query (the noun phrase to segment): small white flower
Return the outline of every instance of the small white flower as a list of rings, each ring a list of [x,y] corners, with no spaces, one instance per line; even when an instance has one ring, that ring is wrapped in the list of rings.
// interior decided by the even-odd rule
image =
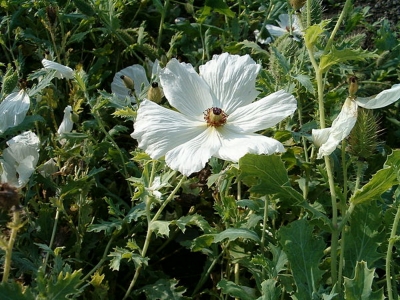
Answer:
[[[400,98],[400,84],[392,85],[392,88],[385,90],[375,96],[366,98],[360,97],[352,98],[354,97],[348,97],[343,105],[342,110],[333,122],[331,127],[322,129],[312,129],[312,137],[315,144],[320,147],[317,157],[320,158],[329,155],[334,151],[341,141],[349,135],[357,120],[357,112],[358,106],[369,109],[381,108],[392,104]]]
[[[25,92],[25,90],[21,90],[21,91],[9,94],[1,103],[0,106],[0,134],[6,131],[8,128],[16,126],[21,123],[24,119],[30,106],[30,99],[28,93]]]
[[[74,71],[69,67],[63,65],[53,61],[45,59],[43,59],[42,62],[43,65],[46,70],[54,70],[56,71],[55,76],[57,78],[62,79],[64,78],[69,79],[73,79],[74,75]]]
[[[167,109],[147,100],[141,102],[134,127],[134,132],[130,135],[139,141],[138,147],[145,150],[154,160],[164,156],[168,167],[187,175],[201,170],[212,156],[226,160],[236,162],[247,153],[268,154],[285,151],[283,145],[274,139],[254,133],[275,125],[297,109],[297,101],[293,96],[282,90],[274,93],[257,101],[252,103],[258,94],[255,85],[257,75],[261,67],[257,64],[247,55],[243,56],[225,54],[213,56],[213,59],[199,68],[200,74],[196,73],[192,65],[178,62],[175,58],[171,60],[160,74],[160,78],[165,95],[169,102],[176,110]]]
[[[72,113],[72,108],[69,104],[64,110],[64,117],[61,124],[60,125],[57,132],[58,134],[67,133],[71,132],[73,127],[73,122],[71,116],[72,116],[71,111]]]
[[[121,70],[115,74],[113,80],[111,84],[111,91],[121,99],[123,100],[127,97],[132,97],[134,92],[138,96],[147,88],[151,85],[147,77],[145,68],[143,66],[136,64],[128,67]],[[152,74],[150,79],[157,81],[157,77],[160,71],[160,67],[157,59],[153,64],[152,69]],[[133,88],[127,86],[123,79],[127,75],[127,79],[133,81]],[[133,98],[131,102],[136,102]]]
[[[2,152],[2,159],[0,159],[1,171],[1,182],[6,182],[15,187],[20,188],[26,185],[36,166],[39,158],[39,146],[40,142],[38,137],[32,131],[27,131],[7,141],[8,147]]]
[[[303,34],[301,30],[300,23],[299,24],[300,21],[296,15],[289,16],[288,14],[281,14],[279,17],[279,21],[276,22],[280,25],[278,26],[270,25],[266,25],[266,28],[272,36],[282,36],[288,33],[292,35],[294,40],[299,41]]]

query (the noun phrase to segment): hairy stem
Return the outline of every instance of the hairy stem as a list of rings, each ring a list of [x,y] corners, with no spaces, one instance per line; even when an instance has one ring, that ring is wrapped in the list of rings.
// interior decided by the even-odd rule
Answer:
[[[394,244],[396,240],[396,234],[400,218],[400,205],[397,205],[397,210],[393,223],[390,236],[389,239],[388,248],[386,256],[386,279],[387,287],[388,299],[390,300],[394,300],[392,286],[391,269],[392,253]]]
[[[3,275],[2,282],[7,282],[9,277],[10,272],[11,264],[12,253],[17,234],[21,226],[20,213],[18,209],[17,208],[13,211],[12,222],[9,227],[10,227],[11,231],[7,247],[5,250],[4,263],[4,270]]]

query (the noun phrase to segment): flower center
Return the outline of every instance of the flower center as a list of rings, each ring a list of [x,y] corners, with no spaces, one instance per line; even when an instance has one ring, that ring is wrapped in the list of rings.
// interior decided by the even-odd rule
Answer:
[[[225,124],[228,116],[221,108],[215,107],[210,107],[212,108],[208,108],[204,113],[204,118],[207,123],[208,126],[212,126],[217,127],[221,126]]]

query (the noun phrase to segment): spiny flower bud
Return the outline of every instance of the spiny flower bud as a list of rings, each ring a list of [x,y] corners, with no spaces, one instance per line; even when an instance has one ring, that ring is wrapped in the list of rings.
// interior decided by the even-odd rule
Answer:
[[[5,74],[3,78],[2,89],[2,93],[3,95],[7,95],[13,92],[13,91],[16,87],[18,82],[18,72],[16,71],[9,65]]]
[[[358,109],[357,121],[349,136],[348,145],[348,150],[352,155],[357,156],[364,159],[369,157],[373,154],[376,149],[378,145],[378,124],[373,114],[372,110],[364,109],[360,107]]]
[[[149,88],[147,95],[147,99],[148,99],[158,104],[159,103],[161,102],[163,96],[164,96],[162,91],[160,87],[159,86],[158,82],[152,82]]]
[[[351,98],[355,98],[355,95],[358,89],[358,78],[356,76],[352,76],[348,79],[349,87],[349,95]]]

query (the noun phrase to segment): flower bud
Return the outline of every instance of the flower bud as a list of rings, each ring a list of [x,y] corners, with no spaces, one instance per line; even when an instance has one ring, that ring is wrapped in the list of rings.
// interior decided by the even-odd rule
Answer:
[[[18,81],[18,75],[17,71],[13,71],[15,70],[10,66],[8,66],[7,70],[3,78],[2,89],[2,93],[3,95],[7,95],[13,92],[17,85]]]
[[[132,91],[134,90],[134,82],[130,77],[125,75],[121,75],[120,77],[123,81],[125,86]]]
[[[162,91],[160,87],[159,86],[158,82],[152,82],[149,88],[147,95],[147,99],[148,99],[158,104],[159,103],[161,102],[163,96],[164,96]]]
[[[297,11],[301,9],[304,5],[306,1],[307,0],[290,0],[290,4],[295,11]]]
[[[348,79],[349,87],[349,95],[351,98],[355,98],[355,95],[358,89],[358,78],[356,76],[352,76]]]

